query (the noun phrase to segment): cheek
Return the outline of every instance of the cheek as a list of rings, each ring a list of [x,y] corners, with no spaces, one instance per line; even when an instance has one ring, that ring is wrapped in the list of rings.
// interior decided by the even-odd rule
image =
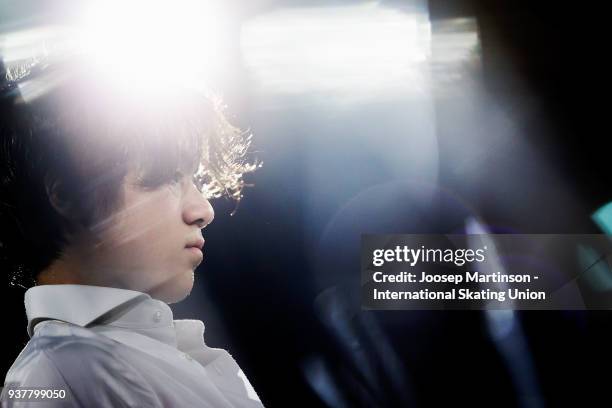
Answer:
[[[106,244],[106,249],[110,252],[114,252],[118,257],[141,261],[143,256],[158,261],[169,255],[168,251],[171,246],[180,246],[181,220],[180,206],[176,197],[163,191],[127,195],[125,205],[112,216],[102,239]]]

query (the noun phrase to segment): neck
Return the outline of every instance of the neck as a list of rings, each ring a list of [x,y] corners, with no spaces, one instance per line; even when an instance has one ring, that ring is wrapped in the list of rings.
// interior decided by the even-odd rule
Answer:
[[[69,243],[63,250],[60,256],[56,259],[46,268],[39,273],[36,279],[37,285],[64,284],[94,284],[91,280],[92,274],[88,259],[89,254],[87,248],[91,246],[85,235],[81,234],[75,234],[70,237]],[[83,273],[85,270],[90,272]]]
[[[76,262],[68,256],[62,255],[62,257],[53,261],[51,265],[39,273],[36,280],[38,285],[63,284],[87,284],[79,272],[83,270],[83,269],[79,267],[77,262]]]

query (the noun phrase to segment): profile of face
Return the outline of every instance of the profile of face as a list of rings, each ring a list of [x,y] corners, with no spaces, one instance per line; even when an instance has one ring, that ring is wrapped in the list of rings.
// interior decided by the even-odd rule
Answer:
[[[91,284],[136,290],[148,293],[155,298],[170,303],[178,302],[188,296],[193,286],[195,269],[202,261],[204,240],[200,231],[214,219],[214,211],[210,203],[192,182],[192,174],[177,173],[173,180],[153,189],[146,189],[140,186],[135,171],[129,171],[121,187],[120,202],[113,212],[96,224],[94,236],[84,239],[77,252],[84,265],[88,265],[86,273]]]

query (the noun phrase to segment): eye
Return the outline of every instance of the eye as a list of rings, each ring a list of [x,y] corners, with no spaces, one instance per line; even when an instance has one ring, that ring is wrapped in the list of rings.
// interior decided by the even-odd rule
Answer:
[[[167,186],[173,191],[178,194],[179,191],[181,191],[184,179],[184,174],[179,171],[175,171],[170,178],[166,183]]]
[[[200,192],[201,192],[204,186],[203,180],[199,177],[195,175],[192,177],[192,181],[193,183]]]
[[[179,183],[183,180],[184,176],[184,174],[180,171],[176,171],[172,177],[171,181],[174,183]]]

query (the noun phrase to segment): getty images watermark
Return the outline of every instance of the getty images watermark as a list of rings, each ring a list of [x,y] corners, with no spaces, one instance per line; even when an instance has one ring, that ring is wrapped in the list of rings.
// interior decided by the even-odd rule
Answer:
[[[362,308],[367,309],[528,309],[555,310],[578,309],[612,309],[612,272],[610,268],[612,257],[612,242],[608,236],[601,234],[527,234],[437,235],[433,234],[371,235],[362,235],[361,267],[362,271]]]

